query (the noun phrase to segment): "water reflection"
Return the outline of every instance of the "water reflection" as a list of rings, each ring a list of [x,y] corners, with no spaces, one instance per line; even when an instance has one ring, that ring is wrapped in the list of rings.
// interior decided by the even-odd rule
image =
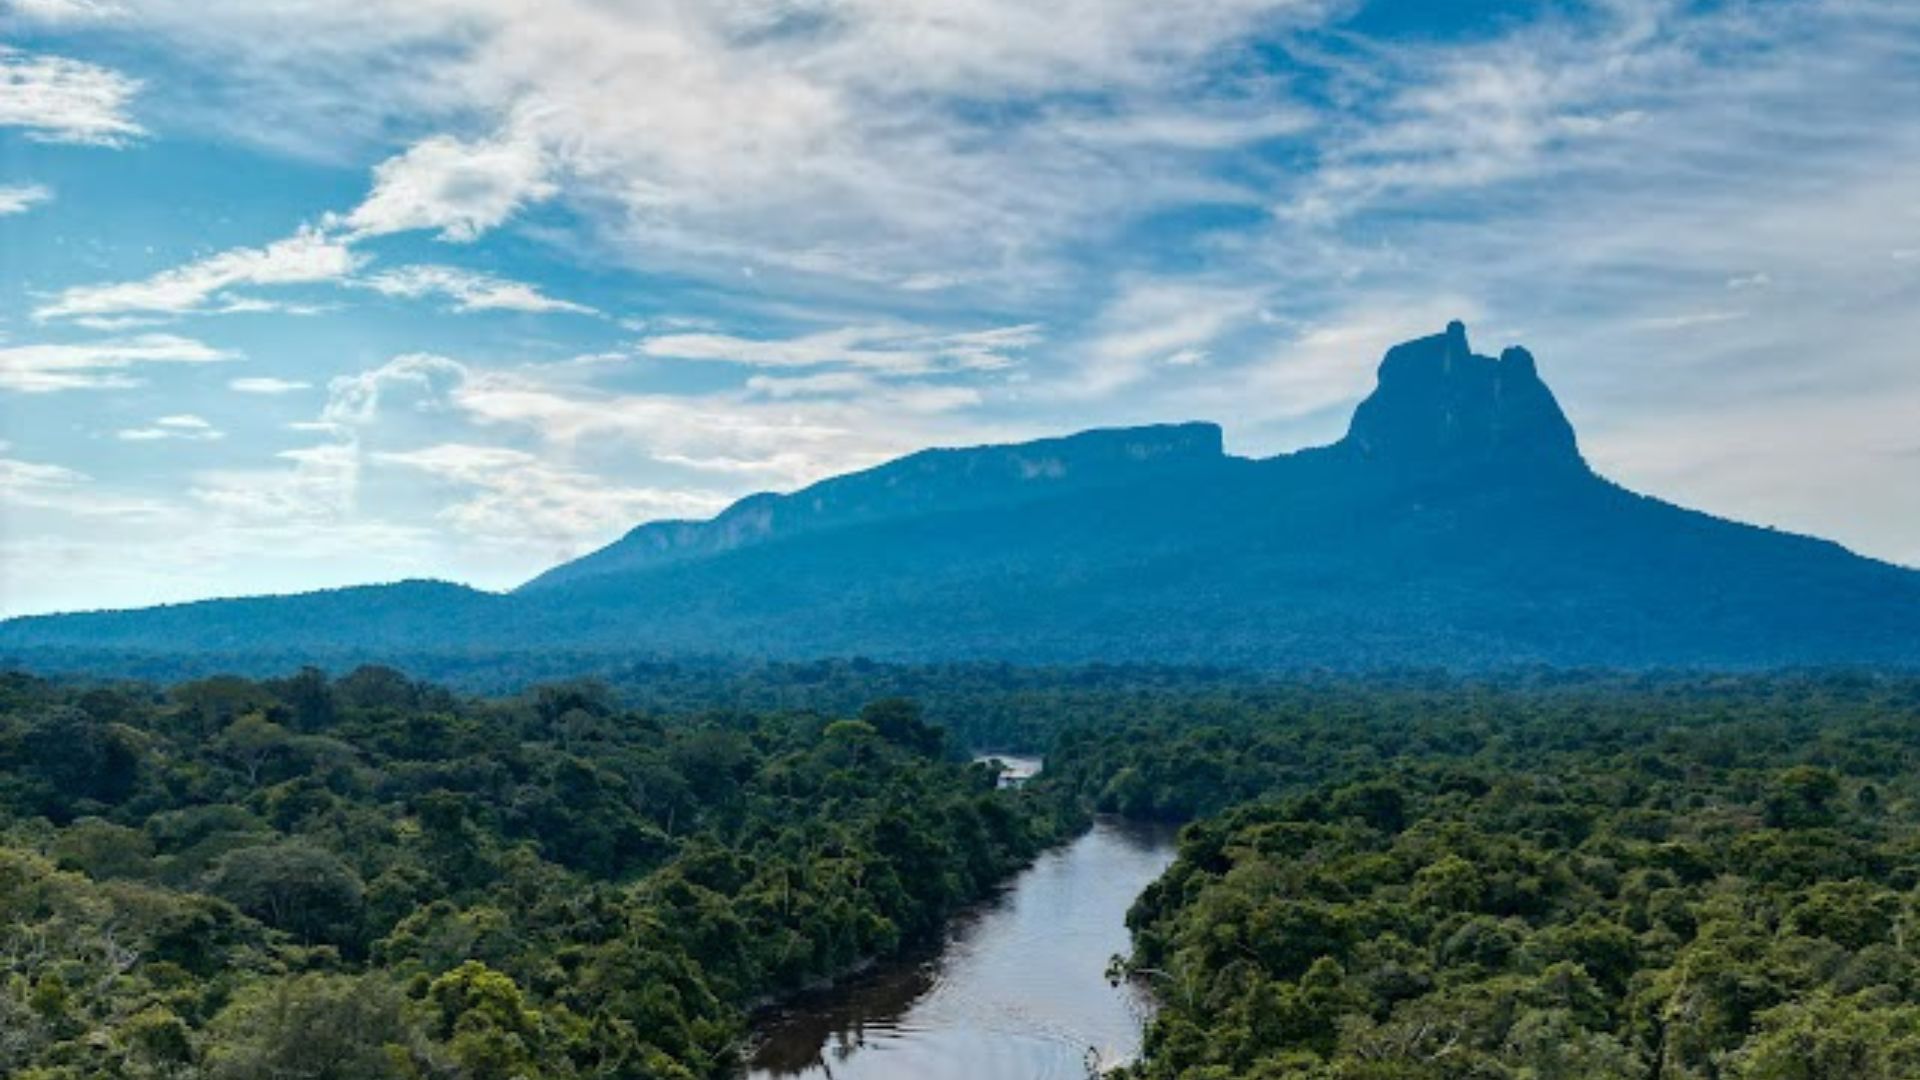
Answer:
[[[797,1078],[844,1080],[1032,1080],[1085,1077],[1090,1059],[1107,1065],[1135,1054],[1148,1002],[1135,987],[1110,987],[1104,976],[1109,957],[1128,948],[1124,914],[1138,893],[1172,861],[1172,835],[1165,830],[1102,822],[1071,845],[1037,859],[998,899],[955,923],[939,953],[885,966],[830,992],[804,998],[763,1021],[748,1075],[753,1080]]]
[[[998,762],[1002,770],[1000,778],[1000,787],[1015,787],[1022,786],[1041,772],[1044,766],[1044,759],[1039,757],[995,753],[978,756],[973,760],[977,762]]]

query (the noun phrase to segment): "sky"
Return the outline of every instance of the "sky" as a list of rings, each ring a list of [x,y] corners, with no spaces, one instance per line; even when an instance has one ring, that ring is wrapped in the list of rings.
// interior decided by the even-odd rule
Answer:
[[[1529,345],[1598,470],[1630,487],[1728,517],[1833,538],[1874,557],[1920,567],[1920,5],[1907,0],[1468,2],[1461,0],[344,0],[0,0],[0,615],[114,607],[431,576],[502,589],[656,518],[705,517],[750,491],[787,489],[930,445],[972,445],[1132,423],[1217,420],[1233,453],[1264,456],[1337,439],[1387,345],[1465,319],[1478,352]]]

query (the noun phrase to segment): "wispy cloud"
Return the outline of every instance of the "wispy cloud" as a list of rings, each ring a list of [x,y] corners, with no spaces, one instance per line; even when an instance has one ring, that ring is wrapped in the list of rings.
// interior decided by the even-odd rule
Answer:
[[[328,399],[319,418],[321,423],[333,425],[365,425],[377,419],[383,404],[391,406],[397,394],[410,394],[417,408],[430,408],[444,399],[448,391],[466,381],[469,371],[464,364],[443,356],[419,353],[397,356],[376,368],[354,374],[335,377],[328,385]]]
[[[113,0],[10,0],[9,7],[12,12],[45,24],[60,25],[108,20],[124,15],[126,11]]]
[[[731,501],[721,494],[678,488],[628,486],[575,469],[558,466],[531,453],[505,447],[447,443],[412,450],[374,453],[371,460],[378,465],[418,470],[460,489],[460,495],[437,515],[465,535],[494,543],[570,544],[630,528],[633,522],[664,517],[707,516]]]
[[[140,86],[139,82],[109,68],[64,57],[27,52],[0,43],[0,127],[24,128],[30,138],[42,141],[117,146],[146,133],[130,116],[129,107]]]
[[[0,456],[0,495],[10,501],[29,499],[50,491],[63,491],[86,481],[87,477],[78,471],[53,464],[32,462]],[[0,454],[11,448],[8,444],[0,443]]]
[[[189,338],[156,334],[122,339],[73,344],[41,344],[0,346],[0,390],[35,393],[82,389],[121,389],[140,386],[143,380],[131,372],[136,367],[161,364],[199,364],[235,360],[235,355]]]
[[[364,261],[343,242],[316,228],[303,228],[292,236],[260,248],[236,248],[136,281],[69,288],[35,310],[34,318],[43,320],[147,314],[177,315],[222,310],[259,310],[262,300],[234,295],[232,289],[342,281]]]
[[[919,375],[941,370],[986,371],[1012,367],[1018,354],[1042,340],[1041,328],[1035,324],[1021,324],[976,331],[944,333],[906,325],[849,326],[787,338],[761,339],[714,333],[675,333],[642,338],[636,349],[643,356],[666,359],[726,363],[758,368],[799,368],[842,367],[862,369],[884,375]]]
[[[35,206],[53,200],[53,191],[49,187],[39,184],[23,184],[19,185],[0,185],[0,216],[5,216],[23,213]]]
[[[239,393],[259,395],[281,395],[306,390],[312,388],[312,383],[300,380],[292,380],[276,377],[243,377],[230,380],[228,384],[229,388]]]
[[[149,519],[166,514],[165,504],[157,500],[102,492],[92,476],[78,470],[55,464],[13,458],[11,444],[0,442],[0,505],[16,509],[49,510],[83,519],[93,526],[101,518],[117,518],[127,520]],[[0,559],[0,574],[5,572],[11,560]]]
[[[397,268],[368,276],[361,283],[385,295],[416,299],[433,295],[453,301],[454,310],[463,312],[497,310],[539,313],[561,312],[577,314],[598,314],[592,307],[547,296],[533,285],[448,266],[418,265]]]
[[[1728,310],[1704,310],[1641,318],[1635,321],[1635,325],[1644,329],[1656,331],[1682,330],[1734,321],[1746,317],[1747,312]]]
[[[1052,395],[1083,399],[1097,398],[1117,393],[1149,377],[1157,367],[1193,367],[1213,342],[1259,318],[1267,297],[1264,288],[1172,280],[1145,280],[1126,284],[1097,317],[1093,333],[1077,345],[1080,355],[1069,375],[1042,389]]]
[[[410,153],[376,168],[374,191],[350,215],[325,215],[320,225],[303,225],[290,237],[259,247],[235,248],[132,281],[69,287],[35,310],[34,318],[105,327],[193,314],[314,313],[324,309],[239,293],[234,290],[321,284],[364,287],[389,296],[406,298],[445,297],[457,312],[505,310],[539,313],[598,314],[590,307],[545,295],[535,285],[444,265],[404,266],[362,277],[355,276],[372,258],[354,246],[372,237],[400,231],[438,229],[444,239],[469,240],[508,217],[521,200],[502,196],[498,184],[509,182],[483,175],[492,161],[484,152],[464,167],[444,160],[438,149],[421,163]],[[7,212],[7,189],[0,189],[0,215]],[[19,188],[23,200],[37,193]]]
[[[532,205],[560,199],[591,222],[609,248],[635,260],[733,268],[741,265],[924,289],[933,283],[1023,280],[1059,270],[1049,249],[1062,239],[1116,225],[1124,214],[1199,197],[1258,203],[1257,193],[1177,163],[1310,128],[1317,118],[1272,78],[1233,75],[1249,38],[1311,24],[1330,6],[1322,0],[1086,0],[1039,6],[1008,0],[966,6],[851,2],[825,15],[773,5],[618,6],[561,0],[535,14],[496,0],[460,0],[374,15],[291,0],[215,4],[189,15],[169,4],[128,0],[124,22],[177,42],[216,72],[217,93],[260,101],[278,123],[234,117],[228,131],[277,144],[293,129],[313,140],[362,144],[392,130],[439,126],[376,168],[371,196],[336,219],[355,236],[427,230],[448,241],[472,241]],[[1199,83],[1226,93],[1194,101]]]
[[[137,428],[122,429],[116,432],[116,437],[122,441],[143,442],[170,440],[202,442],[217,441],[225,438],[224,433],[203,418],[190,414],[177,414],[158,418],[149,426]]]
[[[324,443],[274,453],[275,467],[210,470],[199,474],[186,493],[192,503],[228,516],[233,521],[255,525],[307,527],[323,525],[338,529],[341,536],[352,534],[361,467],[359,446],[348,441]],[[361,525],[382,528],[384,523],[369,520]]]

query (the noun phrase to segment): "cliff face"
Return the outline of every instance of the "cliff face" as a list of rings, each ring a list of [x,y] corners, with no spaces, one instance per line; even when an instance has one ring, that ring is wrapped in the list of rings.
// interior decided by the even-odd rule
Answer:
[[[1523,348],[1507,348],[1498,359],[1472,353],[1463,324],[1455,321],[1442,333],[1392,347],[1379,367],[1377,389],[1357,407],[1341,446],[1365,461],[1407,476],[1477,471],[1506,476],[1540,475],[1570,477],[1588,471],[1578,451],[1574,430],[1540,376],[1532,355]]]

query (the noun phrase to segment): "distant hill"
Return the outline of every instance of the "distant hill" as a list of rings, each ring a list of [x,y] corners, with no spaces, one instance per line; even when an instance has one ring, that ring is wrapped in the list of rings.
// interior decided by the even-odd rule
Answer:
[[[1225,455],[1219,428],[1202,423],[1098,431],[1016,445],[930,450],[783,495],[753,495],[706,522],[656,522],[502,595],[425,582],[125,611],[23,618],[0,623],[0,657],[271,654],[329,659],[554,651],[643,655],[866,656],[880,659],[1194,663],[1267,668],[1435,665],[1467,670],[1533,664],[1635,667],[1920,666],[1920,573],[1858,556],[1833,543],[1734,523],[1626,491],[1587,468],[1570,425],[1526,350],[1476,356],[1459,325],[1391,349],[1340,442],[1259,461]]]

